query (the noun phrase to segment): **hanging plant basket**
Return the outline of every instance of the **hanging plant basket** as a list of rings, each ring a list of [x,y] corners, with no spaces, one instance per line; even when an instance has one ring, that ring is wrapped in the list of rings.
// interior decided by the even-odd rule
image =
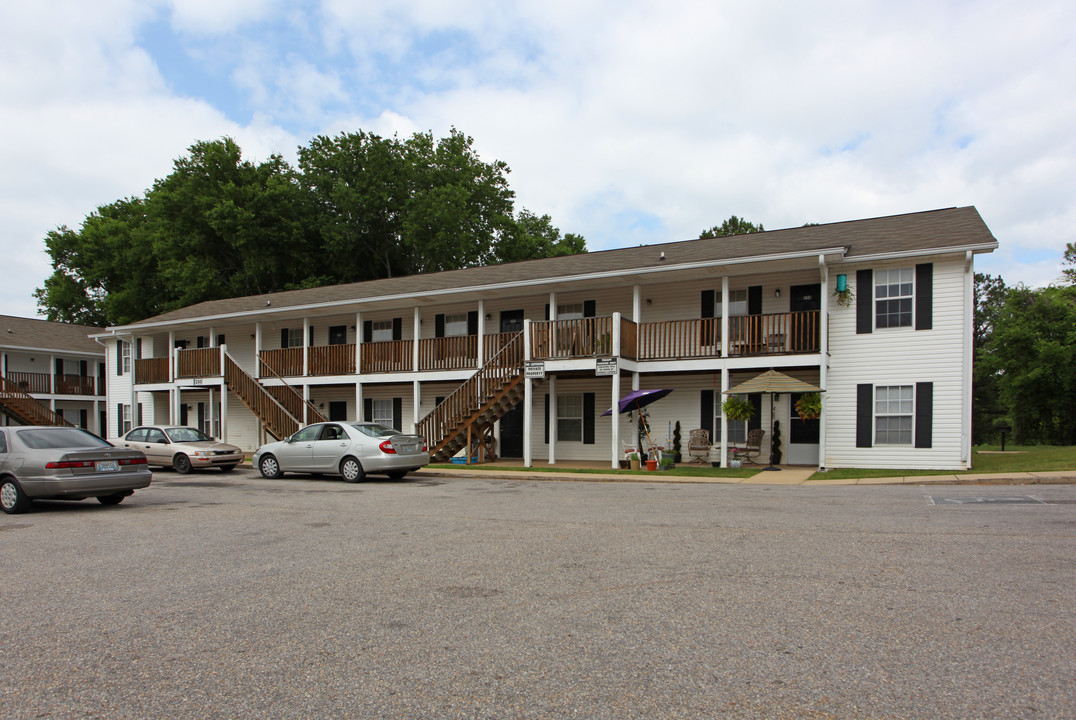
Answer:
[[[794,405],[797,413],[801,419],[808,420],[816,419],[820,416],[822,409],[821,398],[818,393],[809,393],[801,396]]]
[[[745,421],[750,419],[754,414],[755,410],[753,405],[746,400],[736,396],[731,396],[722,403],[722,411],[728,419],[739,421]]]

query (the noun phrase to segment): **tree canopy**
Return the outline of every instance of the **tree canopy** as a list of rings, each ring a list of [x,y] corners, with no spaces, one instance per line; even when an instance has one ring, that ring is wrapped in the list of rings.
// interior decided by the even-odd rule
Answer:
[[[417,133],[406,139],[381,137],[364,131],[316,138],[299,150],[299,167],[295,169],[277,154],[258,164],[243,159],[240,147],[230,138],[195,143],[143,197],[120,199],[91,213],[76,231],[64,226],[47,233],[46,242],[54,272],[34,294],[49,320],[96,325],[124,324],[207,300],[585,252],[585,239],[573,234],[561,235],[549,216],[516,209],[505,162],[485,162],[474,152],[472,139],[453,129],[447,137],[436,140],[431,133]]]
[[[712,238],[764,232],[764,228],[761,223],[756,225],[733,214],[720,225],[716,225],[709,229],[705,230],[700,233],[700,239]]]

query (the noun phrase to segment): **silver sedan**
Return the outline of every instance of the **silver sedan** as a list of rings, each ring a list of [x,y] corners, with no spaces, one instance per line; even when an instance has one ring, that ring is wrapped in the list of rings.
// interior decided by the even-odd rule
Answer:
[[[340,422],[327,422],[307,426],[284,440],[264,445],[254,453],[253,464],[265,478],[278,478],[285,472],[297,472],[317,474],[338,474],[347,482],[362,481],[367,473],[382,473],[393,479],[401,479],[409,472],[427,465],[430,459],[426,442],[421,436],[406,434],[380,424],[365,422],[346,423]]]
[[[225,472],[231,471],[243,460],[244,454],[239,447],[218,441],[195,428],[184,426],[143,426],[131,430],[123,439],[124,446],[142,451],[151,466],[171,467],[181,474],[189,473],[193,469],[216,467]]]
[[[136,489],[150,486],[152,476],[144,454],[135,450],[118,448],[90,432],[70,427],[31,427],[9,427],[0,429],[0,509],[9,514],[24,512],[34,499],[54,499],[77,500],[94,497],[104,505],[116,505]]]

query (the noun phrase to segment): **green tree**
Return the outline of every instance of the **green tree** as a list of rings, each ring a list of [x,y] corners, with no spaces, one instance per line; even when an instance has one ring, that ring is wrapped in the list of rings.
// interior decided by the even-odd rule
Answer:
[[[761,223],[757,225],[736,216],[732,215],[720,225],[716,225],[709,229],[703,231],[699,236],[701,239],[721,237],[764,232],[764,228]]]
[[[995,436],[994,425],[1005,412],[1000,395],[999,374],[995,364],[987,362],[985,358],[990,351],[990,344],[998,317],[1002,310],[1009,290],[1001,277],[976,273],[974,288],[973,346],[974,352],[973,381],[973,442],[980,444],[988,442]]]
[[[1070,242],[1067,245],[1063,255],[1064,263],[1070,267],[1061,269],[1070,284],[1076,284],[1076,243]]]
[[[1076,414],[1071,411],[1076,405],[1076,285],[1051,287],[1035,290],[1021,285],[1009,291],[994,323],[992,335],[987,343],[983,361],[997,378],[1001,399],[1013,421],[1015,441],[1019,443],[1076,444]]]
[[[554,226],[549,215],[537,216],[523,208],[514,221],[508,224],[499,237],[494,248],[495,257],[498,262],[515,262],[540,257],[551,257],[583,253],[587,251],[585,241],[582,236],[569,233],[562,236],[560,229]]]

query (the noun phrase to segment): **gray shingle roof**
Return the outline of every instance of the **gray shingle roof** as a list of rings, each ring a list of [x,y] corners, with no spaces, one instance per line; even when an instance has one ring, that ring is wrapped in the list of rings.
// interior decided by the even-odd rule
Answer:
[[[346,301],[369,301],[401,294],[416,295],[446,290],[581,277],[597,273],[627,273],[653,268],[656,253],[665,252],[665,267],[696,263],[725,263],[781,254],[806,253],[844,248],[846,261],[886,253],[927,252],[997,244],[974,206],[776,230],[743,236],[691,240],[417,275],[203,302],[131,324],[137,326],[266,310],[268,301],[275,310]]]
[[[101,328],[53,322],[40,319],[0,315],[0,347],[7,349],[53,350],[76,353],[90,353],[103,356],[106,348],[90,338],[89,335],[103,332]]]

